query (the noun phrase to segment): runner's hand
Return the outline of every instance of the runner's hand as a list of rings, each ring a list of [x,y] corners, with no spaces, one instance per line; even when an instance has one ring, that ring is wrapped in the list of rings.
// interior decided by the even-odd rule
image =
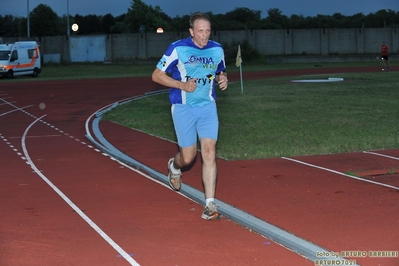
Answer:
[[[184,83],[183,87],[183,91],[190,92],[196,91],[195,90],[197,86],[197,79],[199,78],[194,78],[192,79],[191,79]]]
[[[223,90],[227,89],[228,85],[228,80],[226,74],[223,72],[221,72],[218,76],[218,81],[219,87],[222,91]]]

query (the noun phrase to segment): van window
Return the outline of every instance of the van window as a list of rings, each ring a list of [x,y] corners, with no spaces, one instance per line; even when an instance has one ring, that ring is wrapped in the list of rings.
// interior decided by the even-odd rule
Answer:
[[[12,62],[18,59],[18,55],[17,50],[14,50],[11,55],[10,62]]]
[[[29,59],[36,58],[38,58],[38,55],[36,49],[28,49],[28,55]]]
[[[8,60],[10,55],[10,51],[0,51],[0,60]]]

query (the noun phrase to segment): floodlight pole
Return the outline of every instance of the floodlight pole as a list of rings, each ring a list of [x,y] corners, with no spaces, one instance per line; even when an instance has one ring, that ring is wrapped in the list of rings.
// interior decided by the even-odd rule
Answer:
[[[70,32],[69,19],[69,0],[67,0],[67,34],[68,38],[70,36]]]
[[[29,0],[27,0],[27,36],[29,39],[30,35],[30,20],[29,16],[30,18],[29,11]]]

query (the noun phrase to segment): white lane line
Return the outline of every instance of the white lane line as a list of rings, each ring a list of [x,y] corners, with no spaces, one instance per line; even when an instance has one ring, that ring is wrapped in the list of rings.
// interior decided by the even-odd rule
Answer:
[[[9,103],[17,103],[15,101],[13,102],[9,102],[1,103],[0,106],[5,105],[9,105]]]
[[[93,228],[102,238],[118,252],[124,259],[130,263],[130,265],[139,266],[139,264],[125,251],[114,241],[98,226],[85,214],[60,190],[44,175],[41,172],[35,165],[31,159],[28,153],[25,142],[27,134],[31,127],[41,119],[46,115],[44,115],[33,122],[27,127],[23,135],[21,142],[24,154],[28,163],[37,175],[39,175],[43,181],[47,183],[71,208],[77,213],[79,214],[81,218]]]
[[[26,108],[32,107],[34,105],[28,105],[30,106],[20,107],[22,108],[17,108],[13,110],[0,114],[0,116],[2,116],[18,111],[20,111]]]
[[[60,137],[63,135],[43,135],[41,136],[27,136],[27,138],[41,138],[56,137]],[[21,137],[9,137],[9,139],[19,139],[23,137]]]
[[[115,107],[121,104],[126,103],[132,100],[141,98],[144,96],[132,96],[134,97],[129,97],[114,103],[107,105],[106,106],[99,109],[87,118],[85,125],[86,133],[91,139],[92,137],[89,127],[89,124],[92,118],[93,117],[102,113],[103,113],[107,112],[108,108],[110,110]]]
[[[301,164],[309,166],[315,168],[323,170],[330,172],[348,177],[354,179],[361,181],[370,183],[381,186],[387,187],[395,190],[399,190],[399,187],[397,187],[382,183],[370,180],[365,179],[350,175],[346,174],[330,169],[307,163],[302,161],[297,160],[290,158],[284,157],[280,157],[283,159],[295,162]]]
[[[396,160],[399,160],[399,158],[397,157],[395,157],[383,154],[373,152],[363,151],[363,153],[370,154],[374,155],[388,158]]]

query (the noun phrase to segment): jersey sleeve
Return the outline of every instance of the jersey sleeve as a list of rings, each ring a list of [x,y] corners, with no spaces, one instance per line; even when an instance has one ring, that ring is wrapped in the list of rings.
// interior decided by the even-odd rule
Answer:
[[[178,57],[176,49],[176,46],[173,44],[171,44],[168,48],[165,53],[160,60],[157,65],[157,68],[164,72],[171,73],[173,68],[177,65],[178,61]]]
[[[222,59],[218,65],[216,72],[217,73],[224,72],[226,71],[226,67],[224,55],[223,50],[222,51],[223,55]]]

